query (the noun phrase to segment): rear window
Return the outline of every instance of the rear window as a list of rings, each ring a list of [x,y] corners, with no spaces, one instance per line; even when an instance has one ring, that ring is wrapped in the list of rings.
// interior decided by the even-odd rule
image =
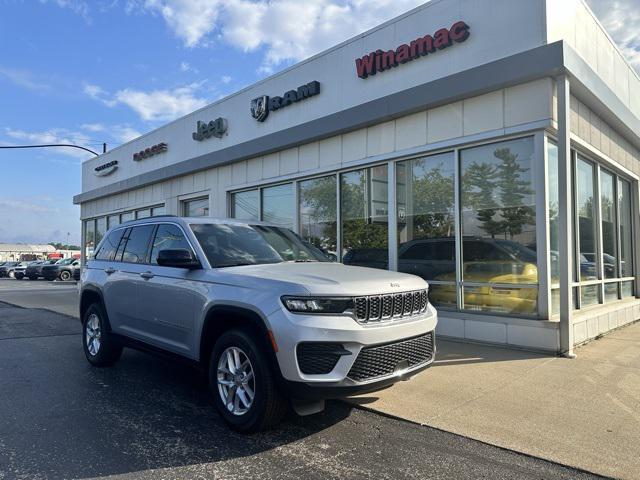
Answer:
[[[95,260],[105,260],[110,261],[114,258],[120,242],[126,229],[120,229],[112,232],[108,235],[102,243],[99,250],[95,256]]]
[[[146,263],[147,250],[149,245],[154,228],[154,225],[142,225],[144,226],[133,227],[130,232],[122,257],[122,262],[135,263]]]

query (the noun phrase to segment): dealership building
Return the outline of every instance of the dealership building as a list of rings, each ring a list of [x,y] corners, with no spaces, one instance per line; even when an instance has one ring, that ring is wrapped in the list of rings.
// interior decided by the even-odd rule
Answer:
[[[73,199],[81,208],[85,252],[90,252],[108,228],[131,219],[160,215],[207,216],[260,220],[284,226],[345,263],[419,274],[430,283],[430,299],[439,309],[438,335],[572,355],[574,346],[640,318],[640,305],[637,274],[640,156],[640,78],[584,2],[580,0],[435,0],[82,164],[82,192]]]

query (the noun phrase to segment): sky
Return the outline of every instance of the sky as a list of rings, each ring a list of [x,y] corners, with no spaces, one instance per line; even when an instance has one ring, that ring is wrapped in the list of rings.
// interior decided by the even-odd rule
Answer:
[[[99,152],[104,141],[110,149],[338,43],[421,4],[422,0],[0,0],[0,145],[51,143],[75,143]],[[80,243],[79,207],[72,205],[72,197],[81,191],[80,163],[91,155],[76,149],[33,149],[25,150],[0,150],[0,242],[46,243],[52,241]],[[630,61],[640,72],[640,0],[591,0],[587,1]]]

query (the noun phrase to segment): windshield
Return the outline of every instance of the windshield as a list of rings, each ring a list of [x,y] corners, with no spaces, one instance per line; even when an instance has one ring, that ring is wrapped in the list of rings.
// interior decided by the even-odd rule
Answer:
[[[253,225],[203,224],[191,224],[191,228],[200,244],[212,267],[217,268],[234,266],[279,263],[288,261],[305,262],[315,261],[326,262],[331,260],[318,249],[303,241],[290,230],[278,227]]]
[[[61,260],[56,263],[58,265],[67,265],[71,264],[74,260],[73,258],[69,258]]]

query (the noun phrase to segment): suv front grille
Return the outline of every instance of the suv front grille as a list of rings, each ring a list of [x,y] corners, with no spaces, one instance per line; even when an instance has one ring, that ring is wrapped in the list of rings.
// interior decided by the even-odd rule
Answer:
[[[358,382],[371,380],[381,377],[389,376],[398,370],[402,370],[421,365],[426,363],[432,359],[434,351],[434,342],[433,331],[424,335],[393,343],[367,347],[363,347],[346,377]]]
[[[373,322],[395,318],[405,317],[422,313],[426,310],[428,303],[428,298],[427,289],[402,293],[360,297],[354,298],[354,312],[357,321],[361,323]]]

